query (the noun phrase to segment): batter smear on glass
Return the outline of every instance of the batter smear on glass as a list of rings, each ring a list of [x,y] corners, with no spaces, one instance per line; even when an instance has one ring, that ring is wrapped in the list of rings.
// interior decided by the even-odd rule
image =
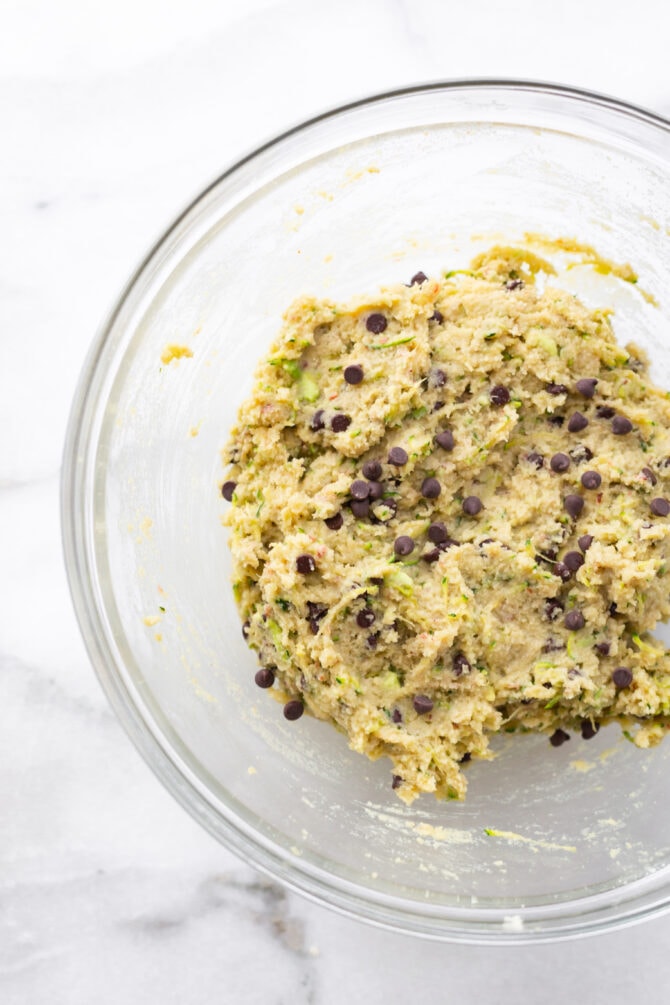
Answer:
[[[649,632],[670,613],[670,399],[648,378],[646,358],[636,346],[617,344],[606,311],[591,311],[570,293],[535,282],[553,267],[524,250],[496,247],[475,259],[469,269],[434,280],[419,272],[410,282],[344,305],[304,297],[292,304],[223,454],[230,471],[222,486],[234,563],[234,588],[246,638],[261,662],[255,683],[280,697],[287,719],[298,720],[304,711],[335,724],[357,752],[391,758],[391,785],[406,802],[422,792],[462,799],[466,788],[463,766],[470,760],[490,758],[489,741],[498,732],[543,732],[556,747],[575,734],[589,740],[603,724],[616,719],[640,748],[656,744],[670,726],[670,655]]]

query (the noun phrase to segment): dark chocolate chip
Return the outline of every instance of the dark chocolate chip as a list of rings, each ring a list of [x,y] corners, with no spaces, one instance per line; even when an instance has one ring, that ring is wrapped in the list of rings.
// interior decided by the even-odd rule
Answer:
[[[607,420],[611,419],[615,416],[616,412],[615,408],[608,405],[598,405],[596,408],[596,417],[602,419]]]
[[[287,720],[294,721],[300,718],[304,711],[304,706],[302,701],[298,699],[291,699],[284,705],[283,712],[284,716]]]
[[[364,375],[363,367],[357,364],[353,364],[346,367],[343,374],[345,381],[351,385],[358,385],[363,381]]]
[[[429,540],[435,544],[440,544],[446,542],[448,539],[448,533],[446,525],[441,522],[436,522],[429,526],[427,533]]]
[[[591,722],[592,721],[587,719],[581,721],[581,735],[583,739],[588,740],[596,736],[600,728],[600,724]]]
[[[616,415],[612,420],[612,426],[611,424],[612,432],[616,435],[627,435],[633,430],[633,424],[627,417]]]
[[[570,416],[567,426],[568,431],[572,433],[580,432],[588,426],[588,419],[581,413],[577,411]]]
[[[356,614],[356,622],[359,627],[365,629],[370,627],[376,619],[375,613],[367,607]]]
[[[633,673],[628,667],[617,667],[612,674],[612,680],[617,689],[626,689],[633,683]]]
[[[448,429],[446,429],[439,432],[435,437],[435,443],[440,447],[446,451],[452,451],[454,447],[454,437],[452,431]]]
[[[223,497],[226,501],[231,502],[233,497],[233,494],[238,484],[234,481],[227,481],[222,485],[221,492]]]
[[[366,321],[366,327],[369,332],[376,334],[381,334],[386,330],[388,322],[385,316],[380,313],[374,313],[369,315]]]
[[[550,737],[550,744],[555,747],[559,747],[566,742],[570,740],[569,734],[558,727]]]
[[[550,636],[543,645],[541,651],[544,653],[556,652],[564,650],[566,648],[565,643],[560,639],[556,639]],[[551,687],[551,685],[547,683],[544,687]]]
[[[420,285],[427,281],[428,278],[423,271],[418,271],[412,278],[409,285],[411,286],[416,285]]]
[[[550,468],[556,473],[562,473],[568,470],[570,466],[570,458],[567,454],[559,452],[553,455],[550,461]]]
[[[545,617],[552,622],[556,621],[564,611],[564,607],[561,601],[556,598],[548,598],[545,602]]]
[[[439,547],[436,547],[426,552],[423,553],[421,557],[426,562],[431,564],[439,560],[441,553],[442,553]]]
[[[546,391],[550,394],[554,396],[563,395],[568,393],[568,387],[562,384],[552,383],[546,386]]]
[[[352,420],[348,415],[342,413],[338,413],[331,419],[331,429],[335,432],[343,432],[348,428]]]
[[[490,399],[492,404],[496,406],[503,406],[509,403],[511,395],[508,388],[503,385],[495,385],[490,392]]]
[[[426,714],[432,711],[433,707],[433,702],[427,695],[416,695],[413,699],[413,706],[415,711],[420,715]]]
[[[569,494],[564,498],[563,502],[565,510],[573,519],[577,519],[583,510],[584,504],[584,498],[575,494]]]
[[[392,777],[392,782],[391,786],[393,790],[397,789],[402,785],[403,781],[402,777],[398,775],[394,774]]]
[[[408,460],[408,455],[405,449],[399,446],[395,446],[390,449],[388,456],[388,463],[389,463],[395,466],[404,466]]]
[[[463,512],[470,516],[475,516],[479,514],[483,508],[482,500],[476,496],[468,496],[463,501],[462,506]]]
[[[598,382],[597,378],[582,378],[576,382],[575,387],[576,391],[582,396],[588,399],[593,398]]]
[[[368,460],[363,464],[362,473],[367,480],[376,481],[381,477],[382,471],[382,464],[377,460]]]
[[[384,493],[384,487],[382,483],[377,481],[370,481],[369,484],[369,493],[368,498],[372,501],[381,499]]]
[[[459,763],[467,763],[471,761],[472,756],[470,752],[465,752],[462,756],[459,761]]]
[[[653,487],[657,484],[657,478],[654,472],[648,467],[644,467],[641,472],[645,479],[650,482]]]
[[[359,500],[367,499],[370,492],[370,486],[369,482],[362,480],[355,480],[350,487],[350,494],[352,499]]]
[[[553,561],[557,558],[558,552],[558,548],[552,546],[545,548],[539,553],[541,558],[547,561]]]
[[[392,720],[396,724],[400,724],[403,720],[402,713],[398,708],[394,708],[391,716]]]
[[[310,631],[313,635],[317,635],[319,631],[320,627],[319,620],[314,618],[309,618],[307,619]]]
[[[548,418],[548,423],[554,426],[562,427],[565,421],[565,417],[561,415],[553,415]]]
[[[614,601],[610,603],[608,610],[610,615],[613,616],[617,614],[618,610],[616,602],[614,602]]]
[[[313,431],[317,431],[321,430],[325,428],[324,413],[324,409],[318,409],[313,415],[310,423],[310,427]]]
[[[563,562],[571,572],[576,572],[584,564],[585,560],[583,554],[578,551],[570,551],[564,555]]]
[[[394,541],[394,551],[396,555],[403,557],[411,554],[415,547],[415,543],[412,537],[405,535],[401,535]]]
[[[432,411],[435,412],[442,410],[445,406],[446,403],[441,400],[434,403]]]
[[[577,609],[572,609],[566,613],[564,620],[565,627],[571,631],[577,631],[582,629],[585,625],[585,620],[583,614]]]
[[[429,321],[431,321],[439,324],[443,322],[444,319],[442,314],[439,310],[435,310],[433,314],[429,317]]]
[[[372,650],[376,649],[379,640],[380,634],[379,632],[369,634],[366,641],[367,646]]]
[[[590,461],[593,457],[592,451],[585,444],[580,444],[569,450],[569,454],[574,463],[578,465],[586,461]]]
[[[537,470],[543,469],[544,463],[544,456],[536,451],[532,451],[526,455],[526,460],[535,466]]]
[[[506,281],[504,285],[507,291],[512,291],[524,288],[524,283],[522,279],[517,278],[513,278]]]
[[[606,641],[602,641],[595,644],[594,647],[595,651],[601,656],[606,657],[610,654],[610,643]]]
[[[323,520],[328,528],[335,531],[341,529],[343,522],[343,517],[340,511],[332,516]]]
[[[650,504],[651,512],[655,515],[664,517],[670,514],[670,503],[667,499],[660,497],[653,499]]]
[[[578,545],[582,552],[586,552],[591,546],[594,540],[593,535],[587,535],[583,535],[578,538]]]
[[[581,477],[581,483],[586,490],[595,490],[599,488],[602,482],[602,476],[596,471],[590,470],[583,473]]]
[[[447,377],[445,373],[442,369],[436,368],[431,371],[429,378],[429,386],[436,389],[444,387],[447,382]]]
[[[423,480],[421,487],[421,495],[428,499],[435,499],[441,494],[441,486],[439,482],[436,478],[430,477]]]
[[[370,510],[370,503],[368,499],[357,500],[355,499],[350,502],[350,507],[353,514],[357,519],[364,519],[368,517]]]
[[[572,573],[565,563],[561,561],[555,563],[552,569],[553,574],[562,580],[563,582],[567,582],[572,577]]]
[[[247,640],[248,638],[251,625],[249,620],[246,620],[242,626],[242,634],[244,639]]]
[[[254,680],[257,686],[264,689],[270,688],[274,684],[275,678],[275,674],[272,668],[268,667],[263,667],[256,672]]]
[[[308,618],[317,621],[325,617],[328,612],[328,607],[324,604],[308,600],[306,605],[308,610]]]
[[[454,655],[452,662],[452,670],[455,676],[459,677],[464,673],[469,673],[471,669],[471,665],[464,653],[460,652]]]
[[[314,557],[309,554],[304,554],[297,557],[296,562],[296,568],[299,573],[306,575],[316,571],[316,563]]]

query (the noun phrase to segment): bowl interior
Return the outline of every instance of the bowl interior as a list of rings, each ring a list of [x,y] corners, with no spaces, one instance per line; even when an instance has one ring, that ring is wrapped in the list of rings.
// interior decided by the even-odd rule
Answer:
[[[258,361],[277,331],[285,307],[300,293],[339,298],[407,279],[420,268],[428,274],[466,265],[474,253],[495,242],[523,242],[525,232],[576,238],[616,261],[629,261],[641,276],[637,287],[577,263],[574,256],[552,254],[562,285],[593,304],[612,306],[618,338],[641,344],[651,356],[655,380],[670,388],[670,349],[667,341],[670,191],[667,153],[653,126],[565,95],[475,87],[395,96],[323,120],[262,151],[213,186],[170,232],[139,275],[110,324],[89,384],[80,453],[83,534],[90,621],[84,626],[107,688],[150,758],[196,815],[251,859],[328,900],[362,904],[361,913],[393,916],[396,924],[433,931],[522,924],[547,931],[579,913],[585,897],[606,911],[612,902],[670,865],[670,811],[666,797],[670,743],[642,753],[611,727],[587,743],[575,736],[558,751],[537,736],[502,740],[494,763],[470,765],[467,802],[441,804],[426,796],[407,808],[391,793],[389,763],[372,763],[349,751],[342,735],[308,717],[288,724],[276,703],[254,686],[255,659],[243,642],[229,581],[230,563],[217,484],[222,476],[220,453]],[[164,362],[168,345],[186,347],[192,355]]]

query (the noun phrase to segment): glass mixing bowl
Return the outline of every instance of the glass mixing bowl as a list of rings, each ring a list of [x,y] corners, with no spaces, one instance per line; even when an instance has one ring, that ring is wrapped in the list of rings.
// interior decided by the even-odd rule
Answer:
[[[597,95],[534,83],[462,81],[412,88],[363,100],[305,123],[261,147],[225,172],[177,219],[136,271],[95,341],[79,385],[67,439],[63,479],[63,519],[66,560],[78,618],[101,683],[127,732],[162,782],[198,821],[243,858],[295,889],[361,919],[426,936],[475,942],[531,941],[597,931],[660,912],[670,901],[670,741],[645,753],[609,727],[588,743],[576,737],[557,751],[542,737],[513,737],[499,744],[496,761],[469,765],[470,792],[464,804],[441,803],[424,796],[408,808],[390,791],[388,761],[372,763],[352,752],[334,728],[306,717],[288,724],[279,705],[254,686],[255,658],[243,642],[229,580],[230,562],[222,517],[220,452],[259,359],[278,329],[282,312],[296,295],[307,293],[337,298],[465,264],[476,251],[497,240],[520,241],[526,231],[577,238],[615,260],[631,261],[641,279],[636,287],[557,254],[559,281],[589,302],[613,306],[618,337],[639,341],[651,355],[655,380],[670,388],[670,351],[667,334],[670,299],[670,124],[650,113]],[[193,355],[162,362],[167,345],[186,347]]]

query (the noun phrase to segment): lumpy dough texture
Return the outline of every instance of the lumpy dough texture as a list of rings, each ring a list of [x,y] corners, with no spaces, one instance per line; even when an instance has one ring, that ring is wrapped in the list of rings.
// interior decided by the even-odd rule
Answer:
[[[497,733],[540,731],[558,746],[571,731],[589,738],[601,724],[617,719],[640,748],[655,744],[670,726],[670,655],[649,633],[670,611],[667,572],[670,560],[670,400],[650,380],[642,351],[617,344],[606,311],[590,311],[568,292],[535,281],[552,267],[519,249],[495,248],[477,258],[468,271],[384,289],[378,297],[342,305],[304,297],[291,306],[224,452],[236,595],[249,644],[275,676],[273,695],[337,726],[357,752],[391,758],[393,787],[406,802],[423,792],[459,799],[465,794],[464,761],[490,758],[489,739]]]

